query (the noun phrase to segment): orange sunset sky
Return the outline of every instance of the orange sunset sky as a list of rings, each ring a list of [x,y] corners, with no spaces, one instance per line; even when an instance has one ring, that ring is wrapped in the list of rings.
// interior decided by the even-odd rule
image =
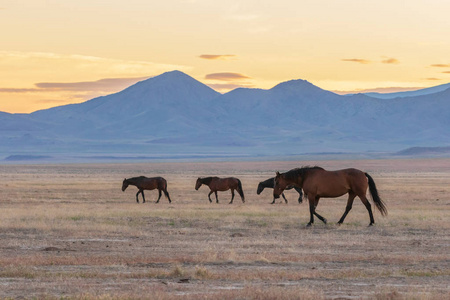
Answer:
[[[417,88],[434,86],[450,82],[450,0],[367,0],[263,0],[259,1],[171,0],[158,1],[146,0],[79,0],[75,1],[53,0],[0,0],[0,112],[23,113],[65,104],[82,102],[97,96],[116,92],[138,81],[172,70],[180,70],[220,92],[225,92],[237,87],[270,88],[283,81],[294,79],[305,79],[324,89],[336,91],[356,91],[381,88]]]

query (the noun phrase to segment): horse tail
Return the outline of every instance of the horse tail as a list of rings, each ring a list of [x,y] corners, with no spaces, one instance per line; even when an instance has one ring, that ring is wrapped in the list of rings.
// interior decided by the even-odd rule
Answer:
[[[245,200],[245,198],[241,182],[238,178],[237,180],[238,182],[238,186],[237,190],[243,201]]]
[[[168,199],[169,203],[171,202],[170,196],[167,189],[167,180],[164,178],[162,178],[161,183],[161,187],[160,187],[164,193],[165,195]]]
[[[377,190],[375,183],[372,177],[367,173],[365,173],[366,177],[368,178],[369,190],[373,201],[377,208],[383,216],[387,215],[387,209],[384,203],[380,197]]]

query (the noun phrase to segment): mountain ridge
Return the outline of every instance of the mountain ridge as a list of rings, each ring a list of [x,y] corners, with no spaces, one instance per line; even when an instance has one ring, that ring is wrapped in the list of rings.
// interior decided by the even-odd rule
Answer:
[[[171,156],[196,154],[211,155],[242,155],[246,156],[271,155],[285,155],[316,152],[326,153],[341,152],[397,151],[413,147],[445,146],[450,145],[450,134],[446,128],[450,128],[450,89],[432,94],[388,100],[378,99],[362,94],[349,96],[339,95],[319,88],[305,80],[300,79],[283,82],[270,89],[251,89],[241,88],[222,94],[180,71],[172,71],[139,82],[117,93],[92,99],[82,103],[62,106],[20,115],[0,113],[0,152],[7,156],[35,150],[39,156],[52,152],[60,153],[77,152],[86,155],[93,152],[101,154],[115,153],[143,155],[166,155]]]

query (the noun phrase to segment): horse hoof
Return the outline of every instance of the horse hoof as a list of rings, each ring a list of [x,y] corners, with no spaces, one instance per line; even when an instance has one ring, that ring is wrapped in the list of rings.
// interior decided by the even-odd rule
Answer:
[[[323,220],[324,224],[327,224],[327,219],[325,219]]]
[[[374,223],[371,223],[367,226],[370,227],[374,226]]]
[[[312,223],[309,223],[305,226],[308,228],[312,226]]]

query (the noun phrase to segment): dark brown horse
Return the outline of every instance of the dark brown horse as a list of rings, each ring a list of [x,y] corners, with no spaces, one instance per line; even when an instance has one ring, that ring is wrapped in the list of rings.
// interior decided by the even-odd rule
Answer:
[[[275,177],[273,177],[259,183],[257,188],[257,192],[258,196],[265,188],[274,188],[275,182]],[[303,193],[301,188],[296,187],[292,185],[290,185],[286,187],[285,190],[295,189],[299,194],[298,202],[301,203],[302,203]],[[288,202],[283,192],[281,195],[285,201],[286,205]],[[276,199],[275,197],[271,203],[272,204],[274,204]]]
[[[201,178],[199,177],[196,182],[195,189],[198,190],[202,184],[208,185],[210,189],[210,194],[209,192],[208,197],[210,204],[212,201],[210,196],[214,191],[216,199],[216,203],[219,203],[218,198],[217,191],[226,191],[231,189],[232,198],[231,199],[230,204],[233,203],[234,196],[234,190],[238,190],[237,191],[241,197],[243,204],[245,200],[241,182],[238,178],[231,177],[225,178],[213,177],[209,177]]]
[[[158,200],[155,202],[158,203],[162,195],[161,191],[163,191],[170,204],[171,200],[167,188],[167,182],[163,177],[158,177],[148,178],[144,176],[136,177],[123,180],[122,191],[124,191],[129,185],[133,185],[137,187],[138,191],[136,194],[136,200],[139,204],[138,196],[141,192],[144,204],[145,202],[144,190],[149,190],[158,189],[159,195]]]
[[[355,197],[359,197],[368,211],[370,219],[369,227],[374,224],[374,218],[372,212],[371,205],[366,197],[368,187],[370,192],[373,202],[382,215],[387,215],[387,210],[385,205],[379,196],[375,183],[370,175],[354,168],[334,171],[327,171],[319,167],[304,167],[291,170],[285,173],[276,172],[274,191],[274,197],[278,198],[285,188],[289,185],[294,185],[303,189],[309,201],[310,213],[310,221],[307,226],[312,226],[314,220],[313,215],[315,215],[326,224],[326,219],[316,213],[315,210],[318,204],[320,198],[329,198],[338,197],[348,193],[348,198],[346,210],[337,224],[342,224],[349,211],[350,211]]]

